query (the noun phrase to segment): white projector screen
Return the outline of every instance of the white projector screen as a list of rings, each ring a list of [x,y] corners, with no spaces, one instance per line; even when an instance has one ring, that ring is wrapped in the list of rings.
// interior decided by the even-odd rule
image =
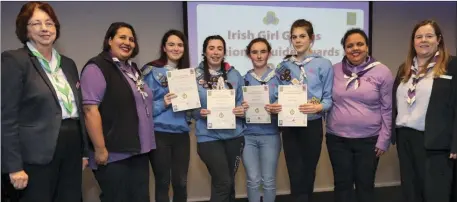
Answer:
[[[191,67],[195,67],[202,61],[202,47],[204,39],[211,35],[220,35],[226,40],[227,48],[225,60],[236,68],[243,75],[252,68],[252,64],[245,54],[245,48],[252,39],[259,37],[266,38],[272,46],[272,56],[269,60],[270,65],[275,66],[288,54],[293,54],[294,50],[289,40],[291,24],[298,19],[305,19],[312,22],[316,40],[312,47],[312,51],[329,59],[333,64],[341,61],[344,54],[340,41],[346,30],[355,27],[363,29],[370,37],[369,28],[369,2],[185,2],[186,13],[185,20],[189,42],[191,63]]]

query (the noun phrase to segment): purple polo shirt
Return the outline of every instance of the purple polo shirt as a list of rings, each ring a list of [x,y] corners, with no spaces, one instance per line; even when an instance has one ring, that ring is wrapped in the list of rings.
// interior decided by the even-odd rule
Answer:
[[[139,136],[141,147],[141,154],[149,152],[151,150],[156,148],[153,126],[152,110],[153,102],[153,97],[151,89],[146,84],[144,88],[148,95],[144,101],[141,94],[138,91],[134,82],[128,75],[121,71],[125,77],[133,91],[135,100],[139,123]],[[99,105],[103,99],[106,87],[106,81],[101,71],[97,65],[93,64],[88,64],[85,68],[81,75],[80,83],[81,83],[82,96],[84,105],[91,105],[95,104]],[[133,154],[125,153],[110,152],[109,151],[108,159],[108,163],[125,159],[131,157]],[[97,169],[97,165],[94,156],[94,152],[90,151],[89,156],[89,166],[93,169]],[[134,69],[128,65],[122,64],[121,68],[124,68],[130,72]],[[145,108],[145,103],[151,115],[148,118]],[[133,136],[138,134],[132,134]]]
[[[347,80],[344,76],[341,62],[334,65],[334,78],[332,94],[333,105],[328,114],[327,121],[327,132],[331,134],[347,138],[365,138],[379,135],[376,146],[378,148],[386,151],[390,145],[392,113],[392,95],[393,77],[391,71],[384,64],[378,64],[359,78],[360,85],[358,89],[354,89],[354,82],[346,88],[346,84]],[[364,67],[352,67],[351,71],[354,73],[361,71]]]

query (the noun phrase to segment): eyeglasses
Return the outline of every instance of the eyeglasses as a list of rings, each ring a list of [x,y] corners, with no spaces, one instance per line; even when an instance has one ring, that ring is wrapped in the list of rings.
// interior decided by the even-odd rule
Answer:
[[[29,25],[33,27],[34,29],[38,29],[42,27],[43,23],[41,22],[33,22],[26,24]],[[44,22],[45,27],[47,28],[51,28],[55,27],[55,23],[53,22],[46,21],[48,22]]]

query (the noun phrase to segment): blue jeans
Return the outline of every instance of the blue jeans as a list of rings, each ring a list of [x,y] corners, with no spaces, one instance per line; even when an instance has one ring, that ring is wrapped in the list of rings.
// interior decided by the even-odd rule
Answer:
[[[281,140],[279,134],[277,135],[245,135],[245,146],[243,154],[243,162],[247,175],[247,186],[249,202],[260,202],[261,192],[259,188],[262,180],[263,184],[263,194],[264,192],[263,202],[274,202],[276,195],[276,174],[279,155],[281,148]]]

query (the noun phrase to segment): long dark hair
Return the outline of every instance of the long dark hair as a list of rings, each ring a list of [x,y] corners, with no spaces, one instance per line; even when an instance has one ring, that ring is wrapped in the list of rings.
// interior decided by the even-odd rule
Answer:
[[[138,39],[135,31],[132,25],[129,24],[125,22],[116,22],[112,23],[106,32],[103,43],[103,51],[107,52],[111,50],[111,48],[109,44],[109,40],[114,38],[114,37],[119,29],[124,27],[130,29],[134,38],[134,40],[135,46],[131,55],[130,58],[134,58],[139,52],[139,48]]]
[[[202,54],[203,58],[204,76],[204,80],[208,82],[210,79],[209,67],[208,63],[207,58],[205,55],[206,50],[208,46],[209,41],[212,40],[218,40],[222,41],[224,50],[224,56],[226,52],[226,43],[224,39],[224,38],[219,35],[211,35],[213,36],[208,36],[204,41],[203,45],[203,49],[202,49],[204,53]],[[221,68],[222,74],[224,81],[227,81],[227,76],[224,63],[225,65],[224,59],[222,59],[221,64]],[[233,90],[233,86],[228,82],[226,82],[229,88]]]
[[[168,60],[168,59],[167,55],[163,49],[165,47],[169,37],[172,36],[176,36],[182,40],[183,42],[184,47],[184,51],[182,56],[179,60],[177,67],[179,69],[189,68],[190,66],[189,51],[188,41],[186,37],[181,31],[172,29],[172,30],[167,31],[163,36],[161,42],[160,49],[159,47],[160,57],[156,60],[155,60],[149,63],[152,65],[158,67],[162,67],[166,65]]]

